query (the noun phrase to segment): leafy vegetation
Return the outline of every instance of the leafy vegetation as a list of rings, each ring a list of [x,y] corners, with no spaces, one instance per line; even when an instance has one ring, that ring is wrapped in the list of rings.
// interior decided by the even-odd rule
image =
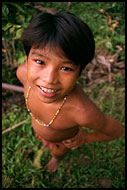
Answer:
[[[2,136],[2,184],[3,188],[107,188],[124,188],[125,186],[124,182],[125,178],[124,174],[125,154],[125,142],[124,135],[118,139],[113,141],[87,144],[73,151],[70,151],[66,157],[62,160],[58,169],[54,174],[48,173],[44,167],[51,157],[50,152],[42,146],[41,142],[34,138],[34,134],[31,123],[30,117],[26,111],[17,105],[12,104],[11,111],[2,114],[2,131],[14,125],[27,118],[29,120],[21,126],[7,133]],[[33,17],[41,11],[34,6],[40,5],[44,8],[51,8],[54,10],[66,10],[73,13],[88,23],[94,34],[96,43],[96,50],[98,51],[105,50],[113,54],[117,52],[116,45],[119,45],[123,50],[118,59],[124,61],[125,56],[124,18],[125,2],[72,2],[70,6],[67,2],[3,2],[2,11],[2,49],[3,53],[2,58],[3,62],[2,67],[2,81],[12,84],[19,84],[19,82],[16,78],[15,72],[18,65],[19,65],[26,59],[20,39],[22,30],[26,27]],[[125,87],[125,75],[121,74],[121,72],[116,72],[112,82],[106,82],[89,91],[89,87],[84,86],[83,80],[81,84],[84,90],[102,111],[112,116],[116,119],[125,127],[125,105],[124,101]],[[40,158],[40,164],[35,162]]]

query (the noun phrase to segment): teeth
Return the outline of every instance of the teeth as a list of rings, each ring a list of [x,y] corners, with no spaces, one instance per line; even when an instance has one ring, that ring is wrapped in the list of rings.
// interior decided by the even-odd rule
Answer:
[[[45,92],[50,94],[51,93],[55,93],[57,90],[48,89],[40,86],[41,89]]]

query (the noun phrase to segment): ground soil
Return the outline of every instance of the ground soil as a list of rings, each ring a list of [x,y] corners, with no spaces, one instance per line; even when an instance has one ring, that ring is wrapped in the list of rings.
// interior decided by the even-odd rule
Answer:
[[[22,108],[23,109],[25,109],[25,103],[24,94],[19,92],[6,90],[4,89],[2,89],[2,113],[6,113],[5,114],[11,111],[12,111],[12,106],[10,105],[14,104]]]

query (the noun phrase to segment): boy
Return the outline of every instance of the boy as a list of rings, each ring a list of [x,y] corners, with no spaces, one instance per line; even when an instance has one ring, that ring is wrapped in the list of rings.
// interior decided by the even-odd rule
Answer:
[[[48,13],[41,14],[34,18],[28,27],[24,32],[22,36],[22,40],[26,54],[26,63],[20,65],[17,71],[17,76],[24,86],[24,93],[26,100],[26,105],[31,114],[32,124],[37,138],[43,142],[44,146],[48,146],[52,154],[52,158],[46,166],[49,172],[55,172],[62,157],[70,150],[81,146],[86,143],[90,143],[100,141],[112,140],[120,137],[123,133],[123,129],[119,123],[110,116],[102,113],[83,91],[81,87],[76,82],[79,78],[82,71],[85,67],[92,59],[94,56],[95,45],[92,33],[88,26],[78,18],[72,14],[64,11],[61,11],[53,15]],[[81,128],[84,126],[93,130],[96,132],[88,133]]]

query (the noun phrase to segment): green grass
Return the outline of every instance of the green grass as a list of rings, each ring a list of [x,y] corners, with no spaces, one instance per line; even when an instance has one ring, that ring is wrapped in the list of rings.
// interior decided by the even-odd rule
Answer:
[[[47,172],[44,166],[48,162],[51,157],[49,150],[44,148],[41,143],[41,142],[34,138],[34,134],[31,123],[29,115],[24,111],[23,111],[15,105],[12,106],[13,111],[5,115],[3,113],[2,126],[3,130],[27,118],[29,118],[27,122],[21,126],[3,135],[2,140],[2,160],[3,158],[2,167],[2,178],[3,188],[14,188],[18,187],[25,188],[79,188],[101,188],[107,187],[100,181],[104,181],[107,185],[107,183],[111,183],[113,188],[124,188],[124,170],[125,156],[124,150],[125,146],[124,135],[118,139],[113,141],[87,144],[73,151],[69,152],[65,158],[61,162],[56,172],[52,174]],[[121,76],[121,84],[119,80],[118,81],[119,73],[115,78],[113,84],[105,83],[94,90],[89,94],[90,98],[95,102],[102,111],[111,115],[121,123],[123,127],[125,118],[124,111],[124,88],[122,87],[124,82],[124,78],[125,77]],[[41,167],[36,167],[35,162],[39,156],[40,149],[42,151],[41,162]]]

